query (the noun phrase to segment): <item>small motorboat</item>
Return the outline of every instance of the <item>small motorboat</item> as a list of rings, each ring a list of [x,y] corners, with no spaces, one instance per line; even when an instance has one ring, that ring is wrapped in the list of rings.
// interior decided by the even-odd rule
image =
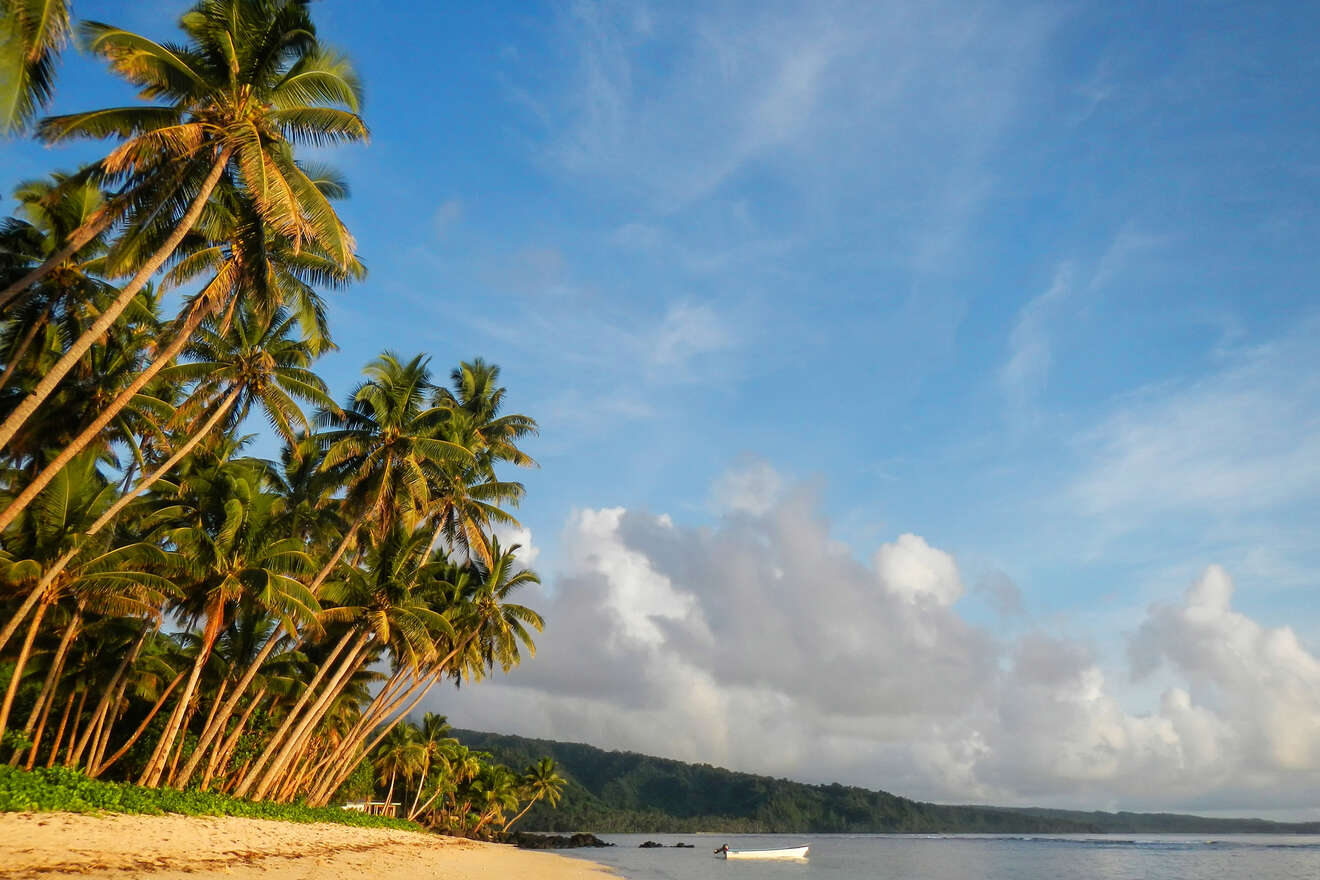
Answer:
[[[727,859],[780,859],[805,859],[809,849],[808,845],[796,847],[762,850],[732,850],[726,845],[715,851],[716,856]]]

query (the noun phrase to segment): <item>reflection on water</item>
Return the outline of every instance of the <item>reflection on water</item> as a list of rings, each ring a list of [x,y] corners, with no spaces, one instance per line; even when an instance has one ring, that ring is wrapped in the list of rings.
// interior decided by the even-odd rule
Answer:
[[[984,835],[601,835],[613,848],[563,852],[609,865],[628,880],[878,880],[1231,880],[1317,880],[1320,876],[1320,836],[1266,835],[1116,835],[1112,836],[1046,835],[1029,837]],[[725,842],[733,849],[764,849],[811,844],[811,858],[802,862],[723,861],[711,852]],[[639,844],[647,839],[670,845],[680,841],[694,845],[695,849],[639,849]]]

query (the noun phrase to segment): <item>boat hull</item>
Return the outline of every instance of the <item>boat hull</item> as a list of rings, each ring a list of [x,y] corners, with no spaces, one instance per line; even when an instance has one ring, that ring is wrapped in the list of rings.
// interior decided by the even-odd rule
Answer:
[[[721,857],[731,860],[754,859],[764,860],[805,859],[809,850],[809,846],[768,850],[731,850],[719,853]]]

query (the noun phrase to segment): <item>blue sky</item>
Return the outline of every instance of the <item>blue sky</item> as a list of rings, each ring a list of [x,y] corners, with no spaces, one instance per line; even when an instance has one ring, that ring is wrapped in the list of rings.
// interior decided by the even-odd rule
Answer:
[[[1309,4],[889,2],[735,3],[323,3],[315,7],[322,35],[352,56],[366,83],[370,146],[328,154],[355,188],[343,210],[371,276],[333,301],[332,324],[340,349],[323,367],[340,394],[379,349],[431,353],[437,374],[474,355],[500,363],[513,407],[541,421],[522,519],[547,585],[540,601],[570,617],[592,600],[614,608],[601,664],[631,672],[560,693],[578,658],[551,618],[541,656],[507,680],[435,701],[458,722],[634,748],[812,779],[843,778],[923,796],[1319,815],[1320,748],[1289,752],[1280,730],[1320,731],[1320,551],[1320,359],[1313,341],[1320,326],[1320,107],[1314,99],[1320,8]],[[750,570],[688,566],[713,535],[833,559],[843,581],[871,584],[833,594],[806,572],[784,597],[819,597],[802,612],[897,616],[893,602],[933,602],[895,644],[929,625],[957,642],[987,644],[978,661],[1001,671],[980,714],[878,701],[857,714],[818,704],[819,725],[775,728],[803,699],[790,680],[727,678],[673,622],[708,618],[725,585]],[[1034,763],[1010,754],[1030,659],[1075,670],[1059,693],[1102,693],[1107,709],[1060,725],[1117,763]],[[700,687],[746,699],[745,715],[804,748],[769,749],[718,707],[660,728],[626,694],[647,691],[663,706]],[[62,66],[56,112],[124,100],[95,64],[71,55]],[[77,2],[77,13],[166,37],[180,3]],[[1239,636],[1259,648],[1256,666],[1226,668],[1191,630],[1203,606],[1222,612],[1221,644]],[[10,182],[96,153],[0,143],[0,164]],[[1181,770],[1160,790],[1143,789],[1142,736],[1177,743]],[[1179,726],[1181,692],[1205,724],[1199,735]],[[787,548],[793,517],[819,544]],[[1279,699],[1262,707],[1244,694],[1276,684]],[[691,665],[688,678],[655,678],[663,663]],[[921,741],[944,743],[948,755],[913,757]],[[755,618],[777,592],[732,610]],[[1192,760],[1197,735],[1217,748]],[[934,667],[952,658],[931,639]],[[1126,732],[1085,740],[1108,723]]]

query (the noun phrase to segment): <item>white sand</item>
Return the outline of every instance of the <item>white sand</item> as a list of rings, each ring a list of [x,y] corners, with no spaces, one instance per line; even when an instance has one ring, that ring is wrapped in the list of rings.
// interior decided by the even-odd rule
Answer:
[[[614,875],[600,865],[555,854],[404,831],[359,828],[329,824],[304,824],[239,818],[123,815],[89,816],[66,813],[0,813],[0,879],[70,877],[115,878],[147,877],[165,880],[216,876],[242,880],[250,878],[304,878],[312,880],[475,880],[502,878],[537,880],[603,880]]]

